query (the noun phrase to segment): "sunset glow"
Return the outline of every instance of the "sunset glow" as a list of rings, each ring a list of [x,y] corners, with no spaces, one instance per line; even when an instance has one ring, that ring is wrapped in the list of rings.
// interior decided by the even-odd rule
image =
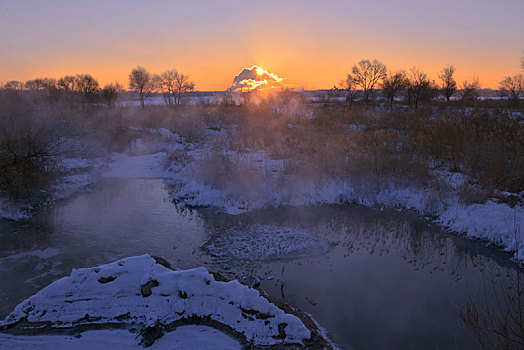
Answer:
[[[282,82],[284,79],[275,74],[255,65],[249,68],[243,68],[239,74],[234,78],[232,87],[232,91],[241,92],[246,92],[256,90],[261,91],[279,88],[283,88]]]
[[[434,80],[442,67],[452,64],[456,67],[456,78],[458,82],[478,76],[483,87],[496,87],[503,76],[519,71],[519,60],[524,48],[524,2],[519,0],[460,2],[448,0],[435,2],[407,1],[300,1],[263,1],[251,2],[232,0],[221,2],[205,0],[194,2],[157,1],[145,3],[132,0],[126,2],[93,0],[88,2],[55,1],[51,2],[2,0],[0,10],[0,62],[0,82],[31,79],[44,76],[57,78],[69,74],[90,73],[102,84],[117,81],[125,84],[130,70],[140,64],[154,74],[173,68],[189,73],[199,91],[224,91],[241,68],[254,64],[261,66],[259,76],[263,75],[265,69],[285,77],[286,85],[308,89],[328,89],[342,79],[354,63],[363,58],[377,58],[392,70],[418,68]]]
[[[433,349],[519,349],[524,341],[524,305],[521,301],[524,273],[524,179],[524,0],[153,0],[0,0],[0,253],[2,284],[0,291],[0,349],[8,349],[202,349]]]

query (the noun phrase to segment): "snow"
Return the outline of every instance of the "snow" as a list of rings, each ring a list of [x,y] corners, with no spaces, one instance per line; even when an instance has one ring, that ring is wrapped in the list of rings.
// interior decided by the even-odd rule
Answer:
[[[92,268],[74,269],[70,276],[59,279],[16,306],[15,310],[0,323],[0,330],[15,326],[19,322],[24,321],[23,328],[25,332],[34,331],[47,326],[56,330],[78,326],[93,325],[124,324],[144,327],[152,327],[156,325],[168,326],[189,319],[196,318],[204,322],[208,320],[229,328],[259,346],[286,344],[302,344],[311,337],[311,332],[297,316],[285,312],[270,302],[256,290],[246,287],[235,280],[228,282],[217,281],[204,267],[180,271],[172,270],[161,265],[148,254],[124,259],[109,264]],[[96,336],[108,336],[105,332]]]
[[[394,178],[382,178],[380,184],[374,184],[364,179],[335,178],[324,175],[315,181],[308,181],[292,175],[284,175],[285,159],[270,159],[268,155],[260,151],[252,154],[244,155],[233,152],[226,152],[231,161],[248,163],[252,172],[246,180],[247,184],[237,181],[232,181],[222,188],[216,188],[199,180],[199,168],[198,157],[205,158],[200,154],[194,153],[196,160],[182,167],[169,166],[177,171],[171,175],[174,199],[193,207],[213,207],[232,215],[237,215],[251,210],[270,207],[326,205],[351,203],[374,207],[388,207],[412,210],[425,217],[433,217],[438,225],[456,232],[465,234],[469,237],[481,239],[503,247],[505,250],[515,252],[514,258],[524,262],[524,249],[515,250],[524,245],[524,233],[520,228],[524,227],[524,208],[521,204],[512,208],[505,204],[490,200],[481,204],[463,204],[460,198],[459,191],[466,181],[465,175],[443,171],[433,171],[439,186],[424,186]]]
[[[217,349],[226,350],[231,350],[242,349],[241,344],[236,340],[213,328],[204,326],[189,325],[176,328],[174,331],[168,333],[153,344],[150,348],[153,349],[165,349],[188,350],[196,349],[207,350],[213,350]]]
[[[60,171],[66,174],[60,178],[58,182],[51,187],[49,193],[42,191],[46,198],[45,203],[38,203],[47,205],[59,199],[67,198],[76,193],[86,190],[95,180],[95,175],[105,162],[100,158],[95,159],[81,158],[70,158],[60,157],[55,160],[59,166]],[[23,201],[16,203],[6,198],[0,197],[0,218],[3,218],[17,221],[30,218],[34,214],[35,204]]]
[[[516,260],[524,261],[524,249],[518,249],[524,242],[524,233],[521,229],[524,225],[524,209],[521,205],[513,208],[503,203],[496,203],[492,199],[483,204],[463,205],[457,202],[441,213],[437,221],[442,225],[448,227],[457,232],[464,233],[469,237],[482,239],[504,247],[508,251],[514,251]]]
[[[37,347],[43,350],[51,350],[69,348],[79,350],[87,350],[96,349],[105,350],[136,349],[141,348],[139,336],[127,330],[112,329],[110,330],[98,330],[82,332],[79,336],[57,335],[48,335],[18,336],[7,334],[0,334],[0,349],[11,350],[33,349]],[[167,333],[148,348],[154,350],[174,349],[181,350],[199,349],[204,350],[232,350],[243,349],[238,341],[219,331],[207,326],[188,325],[176,328],[175,330]]]
[[[0,198],[0,218],[3,218],[17,221],[29,218],[31,215],[30,211],[33,209],[30,205],[14,203],[6,198]]]

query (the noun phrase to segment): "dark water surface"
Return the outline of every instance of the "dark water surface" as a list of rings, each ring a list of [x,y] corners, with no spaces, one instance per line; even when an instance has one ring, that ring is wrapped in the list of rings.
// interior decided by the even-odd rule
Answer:
[[[237,216],[216,213],[209,209],[197,211],[181,210],[171,202],[168,187],[160,179],[104,179],[90,192],[41,210],[35,218],[22,222],[0,221],[0,317],[4,317],[20,302],[53,281],[70,273],[71,269],[108,263],[123,257],[148,253],[164,257],[174,266],[181,268],[203,266],[249,282],[253,276],[261,279],[261,287],[273,297],[309,312],[328,332],[332,339],[345,349],[473,349],[478,347],[472,332],[463,326],[458,317],[458,312],[470,299],[482,301],[485,288],[493,280],[497,285],[506,286],[515,274],[515,268],[507,262],[508,256],[495,250],[444,232],[408,214],[353,207],[316,207],[261,210]],[[200,247],[210,242],[228,227],[252,227],[252,225],[282,226],[304,230],[329,243],[329,249],[265,260],[261,258],[238,260],[213,257]],[[279,242],[285,247],[288,241]]]

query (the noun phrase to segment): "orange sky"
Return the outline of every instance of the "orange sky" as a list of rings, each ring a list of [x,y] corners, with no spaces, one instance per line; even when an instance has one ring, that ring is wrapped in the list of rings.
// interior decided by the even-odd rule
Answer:
[[[140,64],[154,74],[173,68],[190,75],[198,90],[225,90],[242,68],[258,65],[284,78],[287,84],[308,89],[330,88],[344,77],[354,63],[363,58],[379,59],[392,69],[417,67],[436,80],[439,69],[452,63],[456,68],[457,82],[479,76],[482,87],[496,87],[503,76],[519,72],[519,59],[524,53],[524,1],[448,1],[341,1],[239,1],[235,0],[178,2],[174,1],[97,1],[84,2],[58,1],[27,1],[1,0],[0,19],[0,81],[25,80],[41,76],[59,77],[67,74],[90,73],[102,84],[116,80],[127,85],[129,70]]]

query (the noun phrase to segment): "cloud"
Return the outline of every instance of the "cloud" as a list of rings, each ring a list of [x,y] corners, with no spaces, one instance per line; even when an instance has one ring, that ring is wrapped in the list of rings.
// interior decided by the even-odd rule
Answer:
[[[265,90],[275,88],[279,88],[283,86],[282,81],[284,79],[279,77],[275,74],[267,71],[255,65],[250,68],[245,68],[234,78],[232,86],[232,91],[240,92],[242,91]]]

